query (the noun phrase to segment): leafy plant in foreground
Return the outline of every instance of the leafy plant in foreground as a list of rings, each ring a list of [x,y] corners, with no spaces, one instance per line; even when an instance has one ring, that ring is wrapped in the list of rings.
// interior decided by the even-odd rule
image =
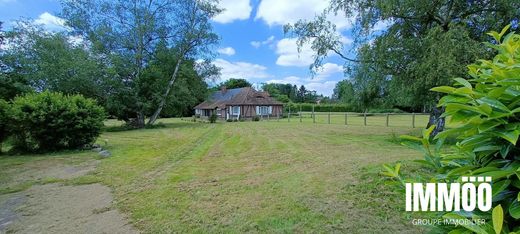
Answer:
[[[422,138],[410,136],[404,136],[404,144],[421,150],[425,156],[424,160],[416,161],[436,171],[429,182],[451,182],[460,181],[460,176],[492,176],[492,183],[493,209],[488,212],[477,211],[471,212],[451,212],[442,214],[444,218],[467,219],[480,219],[493,220],[483,225],[441,226],[442,230],[452,233],[464,233],[468,232],[483,233],[511,233],[520,231],[520,160],[519,156],[520,150],[516,145],[520,134],[520,34],[510,33],[504,36],[509,26],[499,32],[493,32],[489,33],[498,44],[486,44],[499,53],[491,60],[480,60],[476,63],[468,66],[470,79],[455,78],[457,85],[436,87],[431,90],[448,94],[440,99],[438,106],[447,108],[444,117],[449,117],[456,127],[444,131],[432,139],[430,134],[434,126],[424,130]],[[402,182],[410,180],[399,176],[399,165],[395,167],[385,165],[385,174]],[[442,143],[448,138],[458,139],[452,150],[446,150]]]

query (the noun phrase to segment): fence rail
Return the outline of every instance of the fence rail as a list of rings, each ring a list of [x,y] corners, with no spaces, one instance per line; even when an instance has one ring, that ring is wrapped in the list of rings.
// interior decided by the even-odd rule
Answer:
[[[375,126],[398,127],[410,127],[414,128],[419,126],[424,127],[428,123],[429,113],[366,113],[344,112],[305,112],[288,112],[278,118],[274,118],[266,116],[261,116],[262,121],[282,121],[306,123],[327,124],[355,125],[360,126]]]

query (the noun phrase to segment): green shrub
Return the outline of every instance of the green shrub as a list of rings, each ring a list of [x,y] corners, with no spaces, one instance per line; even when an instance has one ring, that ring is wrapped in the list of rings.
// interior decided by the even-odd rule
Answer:
[[[7,102],[1,99],[0,100],[0,154],[2,151],[2,144],[3,142],[6,138],[8,134],[7,132],[8,120],[7,115],[9,106]]]
[[[215,123],[217,119],[217,115],[214,113],[212,113],[209,118],[210,123]]]
[[[93,100],[85,98],[79,95],[69,96],[58,93],[47,92],[31,94],[20,97],[14,99],[9,110],[9,129],[12,134],[14,149],[27,152],[41,152],[58,150],[63,149],[75,149],[94,142],[99,135],[106,115],[102,107],[98,106]]]
[[[233,122],[233,120],[231,119],[227,119],[226,122]]]
[[[517,144],[520,132],[520,35],[511,33],[503,37],[508,28],[507,26],[501,33],[491,32],[498,45],[487,44],[498,52],[493,60],[481,60],[477,63],[468,66],[470,79],[455,78],[457,85],[453,87],[449,86],[438,87],[431,90],[448,94],[440,100],[439,105],[446,108],[445,116],[450,117],[451,121],[459,124],[454,128],[446,130],[431,140],[430,134],[434,127],[424,130],[422,138],[407,136],[402,137],[407,140],[404,144],[420,149],[425,155],[425,159],[418,162],[429,167],[435,171],[431,177],[422,182],[455,182],[462,176],[492,176],[493,209],[487,212],[476,210],[472,212],[455,212],[440,214],[445,217],[470,219],[483,218],[490,221],[480,226],[440,226],[446,232],[453,230],[453,233],[465,233],[471,228],[481,233],[507,233],[520,230],[519,224],[520,214],[520,158],[518,157],[520,150]],[[410,180],[390,171],[398,172],[398,167],[392,168],[387,165],[385,174],[402,181]],[[442,146],[444,139],[453,138],[458,140],[451,151]]]
[[[260,121],[260,117],[258,116],[254,116],[252,119],[252,121],[256,121],[254,122],[259,121]]]

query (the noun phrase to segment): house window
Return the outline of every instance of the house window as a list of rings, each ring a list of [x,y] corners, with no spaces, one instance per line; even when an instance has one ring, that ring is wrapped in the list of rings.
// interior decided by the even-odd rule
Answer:
[[[267,115],[271,114],[271,107],[269,106],[258,106],[257,109],[257,114],[260,115]]]
[[[232,109],[232,114],[235,115],[239,115],[240,111],[240,106],[233,106]]]

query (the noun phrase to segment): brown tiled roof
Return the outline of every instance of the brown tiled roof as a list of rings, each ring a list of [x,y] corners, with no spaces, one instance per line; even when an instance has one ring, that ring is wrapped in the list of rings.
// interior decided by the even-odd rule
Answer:
[[[244,87],[246,88],[230,89],[225,92],[219,91],[215,91],[208,100],[205,101],[193,108],[196,109],[214,109],[218,107],[223,108],[227,105],[283,105],[282,103],[277,101],[273,98],[266,92],[257,91],[250,87]]]
[[[248,87],[247,86],[244,90],[231,99],[230,101],[225,104],[230,105],[282,105],[282,103],[275,100],[274,98],[270,97],[268,93],[266,92],[257,91],[252,88]]]

